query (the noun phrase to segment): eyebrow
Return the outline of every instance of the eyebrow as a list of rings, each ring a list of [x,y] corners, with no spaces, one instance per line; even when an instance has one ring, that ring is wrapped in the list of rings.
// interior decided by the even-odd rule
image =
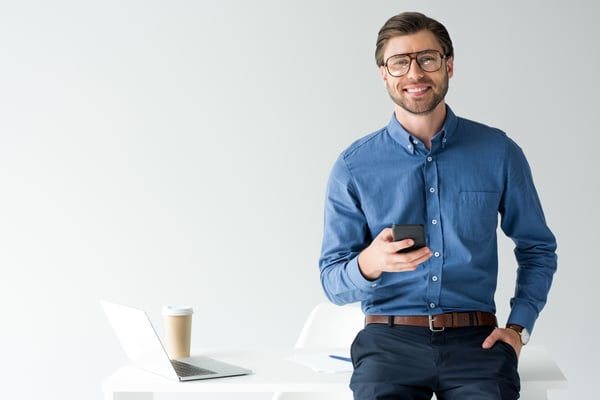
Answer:
[[[390,58],[390,57],[397,56],[412,55],[420,53],[429,51],[433,51],[438,52],[443,55],[446,56],[446,54],[441,50],[433,49],[429,48],[431,49],[426,49],[414,52],[404,53],[399,53],[393,54],[386,58],[385,57],[386,60]]]

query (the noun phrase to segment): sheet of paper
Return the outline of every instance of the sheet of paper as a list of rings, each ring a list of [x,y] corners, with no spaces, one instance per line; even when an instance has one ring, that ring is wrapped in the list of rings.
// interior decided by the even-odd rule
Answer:
[[[304,365],[312,369],[317,372],[328,373],[347,372],[351,372],[353,369],[352,363],[349,361],[339,359],[331,357],[331,355],[337,356],[349,359],[350,355],[348,353],[340,352],[333,353],[303,353],[295,354],[289,357],[290,360]]]

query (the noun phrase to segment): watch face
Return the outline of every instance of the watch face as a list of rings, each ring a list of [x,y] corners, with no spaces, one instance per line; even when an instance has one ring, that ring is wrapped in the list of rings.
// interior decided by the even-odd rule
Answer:
[[[522,328],[524,329],[521,332],[521,340],[524,345],[528,343],[530,338],[530,335],[527,329],[526,328]]]

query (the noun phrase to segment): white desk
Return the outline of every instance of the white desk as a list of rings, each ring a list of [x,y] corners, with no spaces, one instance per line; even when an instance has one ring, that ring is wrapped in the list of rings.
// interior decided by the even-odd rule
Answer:
[[[210,393],[227,392],[231,393],[286,392],[310,392],[314,393],[331,392],[350,392],[348,385],[351,373],[318,373],[305,366],[287,359],[298,350],[291,350],[287,352],[228,352],[205,354],[217,359],[254,370],[252,375],[187,382],[176,382],[139,369],[132,366],[125,366],[118,369],[103,382],[104,400],[152,400],[154,393]],[[522,351],[520,362],[521,389],[521,400],[538,400],[547,399],[547,390],[552,389],[563,389],[567,386],[565,377],[543,346],[526,346]]]

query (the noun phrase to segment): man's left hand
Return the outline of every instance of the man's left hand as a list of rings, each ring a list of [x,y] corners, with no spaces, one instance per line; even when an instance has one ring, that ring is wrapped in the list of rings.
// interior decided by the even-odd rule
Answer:
[[[488,349],[492,348],[497,341],[501,341],[507,343],[513,347],[517,355],[517,358],[519,358],[521,350],[523,346],[520,335],[516,331],[512,329],[502,328],[496,328],[484,341],[482,345],[483,349]]]

